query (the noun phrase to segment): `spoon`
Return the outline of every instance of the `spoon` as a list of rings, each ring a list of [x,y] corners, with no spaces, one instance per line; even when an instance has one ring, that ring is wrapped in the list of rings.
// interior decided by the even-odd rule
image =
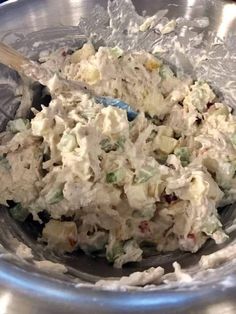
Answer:
[[[4,64],[17,72],[26,76],[35,81],[37,81],[42,85],[47,86],[52,94],[56,94],[56,92],[51,86],[51,82],[56,78],[59,83],[60,81],[60,87],[67,90],[79,90],[83,92],[88,93],[94,98],[96,102],[104,106],[104,107],[111,106],[119,108],[127,111],[127,116],[129,121],[133,120],[137,117],[138,113],[126,103],[122,100],[110,97],[104,96],[99,96],[94,93],[89,86],[82,82],[76,81],[67,80],[63,78],[58,74],[56,74],[38,64],[37,62],[33,61],[19,53],[19,52],[5,44],[0,41],[0,63]]]

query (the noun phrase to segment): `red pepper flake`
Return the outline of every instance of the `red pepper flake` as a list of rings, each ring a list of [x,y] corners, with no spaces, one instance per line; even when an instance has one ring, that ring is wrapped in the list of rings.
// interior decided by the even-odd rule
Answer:
[[[202,155],[208,151],[208,148],[203,148],[198,151],[198,155]]]
[[[145,220],[143,221],[141,221],[141,222],[138,227],[139,227],[140,231],[143,233],[151,232],[149,225],[149,222]]]

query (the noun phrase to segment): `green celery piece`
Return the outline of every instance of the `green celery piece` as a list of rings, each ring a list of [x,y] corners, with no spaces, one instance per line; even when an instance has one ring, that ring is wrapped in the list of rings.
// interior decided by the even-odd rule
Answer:
[[[126,139],[124,136],[122,136],[117,140],[116,144],[118,147],[116,148],[120,148],[119,147],[123,149],[121,150],[124,150],[124,146]]]
[[[103,139],[100,143],[101,149],[103,150],[107,153],[113,149],[113,146],[109,138],[107,138]]]
[[[48,203],[48,204],[52,205],[57,203],[61,201],[64,197],[63,193],[61,189],[57,189],[53,191],[48,193],[46,196],[46,200]]]
[[[122,242],[118,241],[120,242],[116,242],[113,246],[111,250],[106,252],[106,257],[109,263],[110,261],[111,263],[115,261],[118,257],[124,253],[124,251],[123,247]]]
[[[126,140],[125,137],[121,136],[122,137],[119,137],[117,141],[112,143],[111,139],[107,138],[101,140],[100,145],[102,150],[103,150],[107,153],[111,151],[115,151],[120,148],[123,150],[124,150],[124,145]]]
[[[18,119],[12,120],[8,122],[7,129],[13,133],[23,132],[24,131],[30,128],[30,123],[28,119],[24,119],[20,118]]]
[[[174,152],[175,155],[180,158],[181,163],[183,167],[187,166],[188,165],[190,161],[189,160],[190,156],[189,149],[186,147],[178,147],[180,148],[176,148]]]
[[[0,156],[0,167],[2,167],[6,169],[6,170],[10,170],[11,168],[11,166],[10,166],[9,162],[6,157],[2,156]]]
[[[232,143],[235,145],[236,145],[236,134],[234,134],[231,138]]]
[[[120,58],[124,53],[124,51],[120,48],[118,46],[114,46],[116,47],[111,48],[111,51],[114,56],[118,58]]]
[[[106,178],[106,182],[109,183],[116,183],[117,181],[117,177],[116,172],[109,172],[111,173],[107,173]]]
[[[106,176],[106,182],[109,183],[118,183],[123,179],[124,175],[124,169],[122,168],[120,169],[118,169],[112,172],[107,173]]]
[[[170,68],[170,67],[166,65],[162,65],[160,68],[159,73],[162,79],[167,79],[171,77],[174,77],[174,73],[173,72]]]
[[[134,182],[138,184],[143,183],[149,180],[155,173],[155,169],[151,167],[144,167],[146,168],[142,168],[139,172],[137,176],[135,177]]]
[[[16,220],[20,222],[24,222],[29,214],[28,210],[26,208],[22,207],[23,206],[19,203],[17,204],[13,207],[9,209],[11,216]]]

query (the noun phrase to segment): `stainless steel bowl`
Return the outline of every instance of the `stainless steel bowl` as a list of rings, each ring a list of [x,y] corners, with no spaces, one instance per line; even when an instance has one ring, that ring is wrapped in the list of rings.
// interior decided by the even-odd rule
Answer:
[[[195,267],[201,255],[213,252],[220,249],[210,241],[196,254],[192,254],[176,252],[172,254],[156,256],[148,256],[144,261],[137,265],[126,267],[122,270],[115,270],[102,259],[93,259],[82,254],[73,255],[64,257],[53,255],[40,245],[28,234],[23,232],[21,227],[13,222],[5,209],[1,207],[0,214],[1,223],[0,238],[1,247],[0,252],[0,313],[31,313],[121,313],[125,312],[136,313],[236,313],[236,264],[226,264],[204,277],[199,276],[198,287],[184,286],[160,287],[156,290],[150,291],[133,291],[125,292],[105,291],[89,287],[76,286],[76,281],[95,282],[98,278],[123,275],[152,266],[162,265],[166,270],[171,270],[171,263],[177,259],[184,267]],[[4,3],[0,6],[0,37],[32,57],[36,57],[40,50],[46,47],[57,47],[66,44],[80,45],[83,40],[80,31],[76,26],[81,18],[89,18],[91,11],[97,3],[105,8],[107,1],[83,0],[17,0]],[[201,0],[148,0],[144,1],[134,0],[135,7],[140,14],[145,10],[149,16],[159,10],[168,8],[168,18],[185,17],[190,21],[197,17],[208,16],[210,23],[209,27],[203,32],[203,36],[208,40],[208,31],[212,31],[230,47],[231,51],[236,50],[235,40],[236,30],[236,5],[233,1]],[[14,116],[19,104],[19,97],[15,97],[15,90],[21,83],[19,76],[5,67],[0,65],[0,126],[2,130],[7,121]],[[213,50],[217,58],[207,61],[204,66],[208,68],[208,79],[215,89],[223,92],[223,96],[232,106],[236,98],[229,88],[225,89],[227,77],[232,79],[236,74],[236,66],[231,59],[223,61],[222,48]],[[36,259],[46,258],[53,261],[65,263],[69,270],[68,275],[45,273],[36,269],[34,265],[15,258],[13,253],[18,240],[25,242],[31,248]],[[233,205],[221,211],[222,220],[225,225],[229,226],[235,217]],[[221,75],[214,77],[214,70],[218,61],[217,70],[222,69]],[[236,233],[232,232],[231,239],[226,245],[235,240]],[[39,90],[35,88],[34,97],[39,97]],[[10,78],[11,83],[6,83],[6,77]]]

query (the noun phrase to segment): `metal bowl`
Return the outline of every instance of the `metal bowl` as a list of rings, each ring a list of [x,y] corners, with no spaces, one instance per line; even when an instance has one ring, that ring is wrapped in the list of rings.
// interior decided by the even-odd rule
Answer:
[[[236,291],[236,262],[226,263],[215,270],[200,274],[197,265],[201,256],[218,250],[234,242],[236,233],[232,231],[228,242],[220,247],[209,240],[197,254],[174,252],[170,254],[148,255],[141,263],[128,266],[121,270],[114,269],[101,258],[90,258],[79,252],[73,255],[55,256],[34,240],[31,227],[31,232],[23,231],[22,226],[16,224],[9,216],[6,209],[2,207],[0,211],[1,226],[0,235],[0,313],[88,313],[120,313],[124,312],[135,313],[236,313],[235,295]],[[15,0],[0,4],[0,38],[33,58],[43,49],[60,47],[66,44],[77,46],[82,44],[85,38],[81,33],[81,28],[75,27],[81,18],[90,18],[91,12],[96,4],[106,8],[107,1],[83,0],[23,0]],[[209,18],[209,26],[200,32],[206,44],[203,48],[196,44],[187,53],[200,54],[204,52],[207,56],[201,64],[192,74],[198,77],[205,77],[226,102],[233,106],[236,98],[235,84],[226,84],[230,80],[235,82],[236,68],[234,61],[236,46],[236,4],[232,1],[194,0],[148,0],[144,1],[134,0],[133,2],[139,15],[145,10],[147,15],[153,15],[157,10],[168,9],[167,18],[185,17],[190,22],[203,16]],[[184,267],[191,269],[196,278],[195,282],[186,286],[174,285],[160,286],[154,290],[120,291],[106,291],[89,286],[81,285],[80,283],[92,283],[101,278],[113,276],[117,277],[150,267],[160,265],[170,272],[175,259]],[[0,126],[3,130],[9,118],[13,118],[19,105],[20,93],[15,92],[22,83],[19,75],[0,64]],[[32,248],[34,259],[45,259],[65,264],[69,271],[67,275],[50,272],[46,273],[36,268],[34,264],[18,258],[13,254],[20,240]],[[230,228],[236,216],[234,206],[229,206],[220,211],[221,219],[225,227]],[[193,70],[187,59],[181,57],[184,72]],[[33,100],[40,98],[40,91],[36,86],[33,92]],[[162,56],[173,65],[173,58],[167,54]],[[183,43],[189,44],[189,38],[182,34]],[[91,31],[97,27],[97,21],[91,27]],[[196,32],[187,34],[196,37]],[[145,38],[141,45],[148,43]],[[98,9],[98,16],[103,11]],[[216,43],[211,42],[217,38]],[[101,22],[106,23],[105,19]]]

